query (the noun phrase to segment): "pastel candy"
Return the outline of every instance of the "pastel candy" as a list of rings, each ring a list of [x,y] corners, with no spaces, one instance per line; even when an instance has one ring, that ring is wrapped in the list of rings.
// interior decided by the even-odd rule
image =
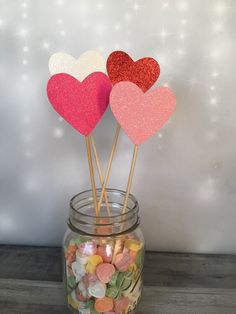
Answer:
[[[90,241],[86,241],[88,242],[81,243],[78,248],[78,251],[80,255],[84,256],[88,256],[95,255],[97,252],[97,246],[94,242]]]
[[[98,265],[96,269],[96,273],[98,277],[99,280],[103,283],[108,283],[111,279],[113,275],[115,272],[115,268],[112,264],[106,263],[102,263]]]
[[[109,285],[114,286],[116,285],[116,283],[119,273],[117,270],[113,275],[109,283]]]
[[[67,284],[70,288],[74,288],[76,285],[76,278],[73,276],[69,276],[67,279]]]
[[[96,282],[92,282],[89,284],[88,291],[90,295],[96,298],[101,298],[105,297],[106,291],[106,285],[98,281]]]
[[[77,250],[76,257],[76,261],[79,261],[77,262],[84,265],[87,264],[88,258],[88,256],[85,256],[81,255]]]
[[[77,261],[73,262],[71,266],[72,268],[72,270],[76,277],[82,277],[84,276],[86,272],[85,270],[85,266]]]
[[[141,249],[141,243],[137,240],[133,239],[129,239],[125,241],[125,245],[124,246],[130,250],[137,252]]]
[[[98,314],[98,312],[96,311],[94,307],[94,303],[95,303],[93,299],[89,299],[91,300],[88,300],[86,307],[91,311],[88,313],[93,314]]]
[[[121,290],[124,291],[130,288],[132,284],[132,279],[129,277],[125,277],[121,285]]]
[[[99,221],[100,226],[95,228],[95,230],[96,234],[101,235],[108,235],[112,234],[112,227],[108,225],[105,224],[109,224],[109,220],[108,219],[104,219],[100,218]]]
[[[97,254],[101,256],[104,262],[109,263],[112,261],[112,249],[111,245],[107,245],[109,244],[106,245],[102,245],[98,247],[98,249]]]
[[[124,272],[128,270],[129,266],[133,263],[133,261],[131,257],[128,253],[120,253],[122,254],[118,254],[115,259],[115,265],[120,272]]]
[[[105,298],[97,299],[95,302],[95,306],[94,306],[97,312],[102,313],[112,311],[113,309],[114,304],[112,299],[108,297],[103,297]]]
[[[71,295],[71,301],[73,301],[74,306],[72,306],[78,309],[79,308],[79,304],[76,294],[75,290],[72,291],[70,297]]]
[[[91,282],[97,282],[98,280],[98,276],[97,278],[96,274],[85,274],[85,275],[82,280],[83,280],[83,281],[85,285],[87,289],[89,285]]]
[[[75,261],[76,256],[77,246],[74,244],[70,244],[72,245],[69,245],[67,249],[66,248],[65,257],[66,259],[69,264],[70,264]]]
[[[114,299],[118,296],[119,292],[119,291],[118,287],[114,286],[109,286],[111,287],[108,287],[106,292],[106,296],[111,298]]]
[[[119,314],[123,311],[126,310],[126,309],[129,305],[130,301],[129,303],[129,298],[127,297],[123,297],[117,300],[115,300],[115,313]]]
[[[72,291],[71,295],[68,295],[67,300],[68,304],[73,307],[73,308],[77,310],[79,306],[79,304],[75,296],[75,291]]]
[[[97,265],[101,264],[103,261],[101,256],[97,255],[93,255],[88,257],[88,262],[86,266],[86,271],[91,274],[94,274],[96,270]]]
[[[78,313],[81,314],[90,314],[90,309],[84,308],[86,309],[81,309],[83,308],[79,309]]]
[[[131,257],[134,263],[135,259],[136,261],[137,255],[137,251],[131,250],[130,249],[129,254]]]
[[[83,296],[85,298],[87,298],[88,294],[86,284],[85,285],[84,281],[80,281],[79,283],[76,291],[80,292]]]
[[[67,265],[67,269],[66,267],[67,271],[67,275],[68,277],[73,276],[74,276],[74,273],[71,267],[71,265]]]
[[[94,282],[98,281],[98,278],[96,274],[90,274],[86,275],[88,276],[88,281],[90,282]]]

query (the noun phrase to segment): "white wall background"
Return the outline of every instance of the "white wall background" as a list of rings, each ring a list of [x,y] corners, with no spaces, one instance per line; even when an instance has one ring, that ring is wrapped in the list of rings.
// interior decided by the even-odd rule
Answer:
[[[51,54],[58,51],[64,51],[76,56],[89,49],[98,49],[106,58],[112,50],[126,50],[136,59],[146,56],[153,56],[160,62],[161,74],[158,84],[166,84],[175,90],[177,97],[177,110],[169,125],[140,149],[132,192],[140,202],[143,228],[149,249],[194,252],[221,252],[236,253],[236,160],[236,145],[235,66],[236,2],[232,0],[145,0],[128,1],[106,0],[10,0],[0,0],[0,130],[1,151],[0,157],[0,243],[49,245],[60,245],[65,228],[69,200],[74,194],[90,186],[83,138],[56,114],[48,103],[45,88],[48,77],[48,59]],[[111,175],[110,187],[125,188],[133,148],[131,143],[122,133]],[[115,130],[115,121],[108,111],[95,133],[104,170]]]

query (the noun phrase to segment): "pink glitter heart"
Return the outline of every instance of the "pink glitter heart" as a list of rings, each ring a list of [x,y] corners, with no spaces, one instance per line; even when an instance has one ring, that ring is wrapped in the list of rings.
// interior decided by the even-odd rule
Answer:
[[[53,75],[49,80],[47,86],[47,93],[49,100],[56,111],[70,124],[78,131],[82,134],[86,136],[94,129],[105,112],[109,102],[109,97],[112,86],[108,77],[103,72],[94,72],[86,77],[81,83],[71,75],[63,73]]]
[[[173,113],[175,108],[176,100],[174,93],[168,87],[157,87],[145,93],[136,85],[130,82],[120,82],[114,86],[110,95],[110,104],[112,112],[119,123],[133,143],[139,145],[152,136],[165,125],[168,120]]]

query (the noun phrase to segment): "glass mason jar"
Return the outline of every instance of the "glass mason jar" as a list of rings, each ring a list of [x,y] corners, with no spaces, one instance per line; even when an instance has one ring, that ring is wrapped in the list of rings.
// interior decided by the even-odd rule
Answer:
[[[143,265],[144,261],[144,239],[141,231],[139,227],[139,208],[138,203],[134,197],[130,193],[126,212],[122,213],[125,192],[114,189],[106,189],[107,202],[103,201],[100,212],[98,217],[95,214],[92,194],[91,190],[83,192],[73,197],[70,203],[70,215],[68,221],[68,228],[65,234],[63,243],[64,255],[64,274],[63,279],[66,290],[66,297],[68,306],[72,313],[89,314],[95,314],[99,313],[114,314],[134,313],[141,297]],[[97,197],[99,200],[101,190],[97,189]],[[109,206],[105,206],[108,202]]]

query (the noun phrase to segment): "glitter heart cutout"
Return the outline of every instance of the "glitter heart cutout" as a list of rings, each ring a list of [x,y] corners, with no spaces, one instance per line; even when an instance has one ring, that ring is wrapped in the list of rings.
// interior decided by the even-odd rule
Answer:
[[[111,81],[113,85],[119,82],[124,81],[128,81],[132,82],[141,88],[145,92],[155,83],[158,78],[160,74],[160,68],[158,63],[155,59],[147,57],[141,59],[134,62],[131,57],[126,53],[122,51],[113,51],[109,56],[107,62],[107,72]]]
[[[53,75],[49,80],[47,86],[47,92],[49,100],[56,111],[70,124],[78,131],[85,136],[89,134],[95,127],[105,112],[109,102],[109,95],[112,87],[109,78],[103,73],[99,72],[95,72],[86,77],[82,82],[79,81],[69,74],[62,73]]]
[[[90,74],[94,72],[102,72],[106,73],[106,66],[105,61],[100,53],[96,51],[87,51],[80,55],[81,56],[77,59],[71,55],[66,53],[60,52],[54,54],[50,57],[49,62],[49,70],[52,75],[60,73],[66,73],[71,75],[81,81]]]
[[[174,112],[176,101],[174,93],[168,87],[157,87],[145,93],[137,86],[130,82],[120,82],[114,86],[110,95],[110,107],[116,119],[130,139],[131,139],[134,144],[138,145],[142,143],[152,136],[164,126]]]

